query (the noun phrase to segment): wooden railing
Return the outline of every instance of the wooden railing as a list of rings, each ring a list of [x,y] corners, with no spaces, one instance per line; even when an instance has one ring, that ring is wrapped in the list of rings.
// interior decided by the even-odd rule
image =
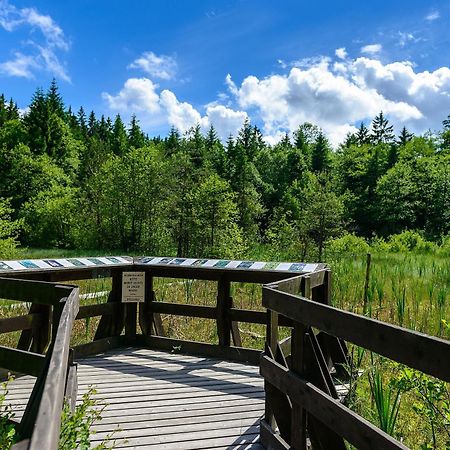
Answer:
[[[314,449],[346,449],[345,440],[359,449],[407,449],[404,445],[346,407],[340,400],[330,376],[330,368],[340,372],[340,377],[346,377],[342,368],[347,364],[346,341],[448,382],[450,378],[450,342],[408,330],[373,319],[340,310],[312,299],[311,290],[312,281],[310,275],[301,275],[290,279],[263,286],[263,304],[268,310],[270,316],[266,349],[260,360],[260,372],[265,381],[266,401],[266,412],[261,424],[261,438],[264,446],[275,449],[306,449],[308,440]],[[280,342],[278,338],[278,324],[283,317],[292,320],[292,331],[290,337]]]
[[[305,449],[309,439],[314,449],[345,449],[345,440],[362,449],[398,449],[404,446],[346,407],[330,373],[344,381],[351,376],[344,368],[349,365],[347,346],[349,342],[446,381],[450,381],[450,343],[331,307],[330,302],[331,271],[322,265],[314,272],[293,277],[289,272],[222,269],[208,269],[200,267],[154,266],[132,262],[110,267],[41,270],[19,275],[33,279],[46,279],[47,283],[9,279],[0,281],[0,297],[32,302],[28,315],[0,320],[0,333],[22,330],[17,350],[0,347],[0,367],[39,377],[21,424],[25,441],[23,448],[56,449],[60,424],[59,420],[64,394],[72,403],[76,397],[76,367],[71,363],[72,359],[102,352],[118,347],[131,345],[196,354],[260,364],[260,371],[265,380],[266,412],[261,424],[261,438],[265,447],[279,449]],[[217,293],[214,306],[160,301],[155,294],[155,278],[169,278],[207,280],[217,283]],[[166,337],[161,314],[208,319],[215,322],[218,343],[214,344]],[[106,303],[78,306],[78,290],[72,286],[67,287],[48,282],[94,279],[99,277],[111,278],[111,289]],[[231,292],[232,283],[255,283],[264,285],[262,304],[266,311],[235,308]],[[143,303],[122,303],[122,272],[145,272],[145,294]],[[267,329],[265,351],[243,347],[238,322],[261,324]],[[70,335],[74,321],[100,317],[93,341],[69,349]],[[290,336],[280,341],[279,335],[280,327],[288,327]]]
[[[46,282],[0,278],[0,299],[29,302],[31,306],[28,314],[15,317],[0,319],[0,334],[22,331],[16,349],[0,346],[0,366],[4,371],[35,376],[37,378],[21,421],[17,426],[21,441],[12,448],[36,450],[47,449],[52,450],[58,448],[62,409],[64,396],[73,406],[76,396],[76,366],[72,364],[69,355],[70,336],[79,305],[78,287],[66,286]]]
[[[244,348],[238,326],[239,322],[267,325],[267,315],[266,311],[235,308],[231,294],[231,283],[252,283],[261,284],[287,278],[289,274],[272,272],[237,270],[209,270],[195,267],[187,268],[174,266],[158,267],[148,267],[144,265],[134,264],[133,266],[112,269],[109,274],[112,280],[112,287],[108,297],[107,303],[81,306],[76,319],[101,316],[93,341],[73,348],[76,358],[100,352],[123,345],[140,345],[171,351],[176,348],[181,352],[189,352],[258,364],[261,349]],[[217,283],[217,292],[215,306],[209,306],[161,301],[156,298],[154,286],[155,278],[173,278],[195,280],[209,280]],[[161,318],[161,314],[215,320],[218,344],[184,340],[166,336]],[[145,272],[145,302],[137,304],[121,304],[122,273],[125,271]],[[330,271],[326,269],[310,274],[315,281],[312,291],[316,300],[327,301],[329,293],[328,285]],[[287,318],[280,318],[280,325],[289,326],[292,322]],[[85,271],[77,276],[90,277],[89,271]],[[58,273],[59,280],[63,273]],[[141,333],[138,334],[138,323]]]

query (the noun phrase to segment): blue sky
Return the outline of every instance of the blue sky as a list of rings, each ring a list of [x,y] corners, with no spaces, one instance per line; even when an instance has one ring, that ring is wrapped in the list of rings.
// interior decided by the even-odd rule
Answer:
[[[99,113],[113,116],[119,112],[127,120],[134,111],[149,134],[165,134],[172,124],[184,131],[197,122],[205,129],[214,124],[222,137],[235,133],[246,116],[261,127],[268,141],[275,142],[284,132],[291,132],[303,121],[315,122],[326,131],[333,143],[337,143],[362,120],[368,120],[382,108],[398,128],[405,125],[417,133],[440,127],[441,122],[450,112],[450,1],[401,1],[381,2],[323,1],[319,2],[250,0],[208,1],[127,1],[79,0],[75,2],[0,0],[0,91],[16,99],[21,109],[27,105],[37,86],[47,87],[54,75],[67,102],[76,110],[82,105]]]

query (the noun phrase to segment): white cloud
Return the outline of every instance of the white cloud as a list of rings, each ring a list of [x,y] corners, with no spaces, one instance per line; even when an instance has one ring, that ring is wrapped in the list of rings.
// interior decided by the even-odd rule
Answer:
[[[33,78],[36,70],[45,70],[62,79],[70,82],[70,78],[63,63],[61,63],[56,53],[58,51],[68,52],[70,44],[60,26],[49,16],[41,13],[34,8],[18,8],[11,4],[6,0],[0,0],[0,27],[9,32],[13,32],[22,27],[29,27],[29,32],[33,39],[25,41],[21,45],[36,50],[30,54],[27,48],[27,54],[15,51],[13,59],[0,63],[0,71],[10,76]],[[39,37],[33,32],[38,29],[43,37],[43,42],[39,42]]]
[[[236,136],[239,130],[247,117],[247,113],[244,111],[236,111],[222,105],[214,105],[212,106],[208,106],[206,110],[206,116],[208,120],[207,126],[213,125],[215,128],[219,137],[224,141],[227,139],[230,134]]]
[[[167,119],[169,124],[174,126],[181,131],[184,132],[196,124],[205,125],[200,113],[189,103],[178,101],[174,93],[168,90],[163,90],[160,95],[160,100],[161,104],[165,109],[167,113]]]
[[[177,63],[174,58],[166,55],[157,55],[150,51],[149,52],[145,52],[128,66],[129,69],[139,69],[143,71],[147,74],[155,78],[166,80],[174,79],[177,71]]]
[[[316,124],[323,128],[334,144],[339,143],[345,136],[359,121],[374,117],[380,110],[384,111],[398,128],[404,124],[414,132],[422,132],[427,129],[439,127],[441,119],[447,115],[450,102],[450,68],[444,67],[432,72],[415,72],[412,64],[408,62],[399,62],[384,64],[378,60],[364,57],[353,60],[331,64],[323,62],[307,69],[293,68],[286,75],[273,75],[260,79],[254,76],[247,76],[238,88],[231,78],[227,82],[237,90],[236,99],[243,110],[253,110],[252,117],[259,117],[263,124],[263,131],[266,136],[279,136],[281,131],[293,131],[303,122],[308,121]]]
[[[21,52],[16,52],[13,59],[2,63],[0,63],[0,72],[10,76],[21,77],[30,79],[33,78],[33,70],[39,67],[34,57],[20,53]]]
[[[102,95],[110,110],[121,113],[127,118],[133,113],[137,114],[144,128],[149,131],[153,128],[164,124],[174,126],[182,132],[186,132],[192,127],[199,124],[204,132],[211,126],[214,125],[220,138],[225,139],[231,134],[236,134],[247,116],[246,112],[233,110],[225,106],[214,103],[207,105],[204,116],[190,103],[179,101],[173,92],[166,89],[158,94],[157,90],[159,86],[147,78],[129,78],[121,89],[115,96],[105,92]]]
[[[380,44],[368,44],[370,45],[366,45],[361,48],[361,52],[365,54],[374,54],[379,53],[382,49],[382,45]]]
[[[223,141],[231,134],[236,135],[246,117],[250,116],[253,122],[261,126],[266,142],[274,143],[281,139],[286,132],[293,133],[302,122],[311,122],[321,127],[334,145],[341,143],[348,132],[354,132],[360,121],[369,120],[382,110],[399,131],[403,125],[415,133],[421,133],[429,129],[440,128],[442,119],[447,116],[450,103],[450,68],[442,67],[434,71],[418,71],[411,62],[401,61],[385,64],[372,56],[331,60],[319,58],[318,63],[309,67],[293,67],[288,71],[259,78],[252,75],[247,76],[240,84],[235,82],[229,74],[225,78],[229,96],[223,95],[201,108],[180,99],[170,90],[159,90],[159,86],[147,78],[130,78],[115,96],[104,92],[103,97],[111,110],[120,112],[126,117],[135,111],[146,131],[152,132],[152,128],[173,125],[184,132],[198,123],[205,132],[212,123]]]
[[[434,21],[440,18],[440,12],[437,10],[432,10],[425,18],[425,20],[430,21]]]
[[[125,82],[124,86],[116,96],[105,92],[102,95],[103,99],[107,101],[109,108],[115,111],[122,112],[139,113],[143,112],[150,115],[156,115],[160,113],[159,95],[156,91],[158,85],[154,84],[150,79],[144,78],[130,78]]]
[[[347,57],[347,53],[345,47],[343,47],[336,49],[335,52],[336,57],[338,57],[340,59],[345,59]]]

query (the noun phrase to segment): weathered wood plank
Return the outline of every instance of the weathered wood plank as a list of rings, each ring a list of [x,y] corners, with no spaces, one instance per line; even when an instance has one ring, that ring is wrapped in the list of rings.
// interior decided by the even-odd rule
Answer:
[[[43,355],[16,349],[0,346],[0,367],[11,371],[38,377],[42,372],[45,362],[45,358]]]
[[[246,348],[234,347],[221,347],[216,345],[196,342],[172,339],[152,336],[150,337],[143,337],[143,339],[138,341],[138,343],[142,343],[147,345],[152,348],[171,351],[175,349],[181,353],[190,353],[226,359],[246,362],[252,364],[257,364],[258,359],[261,352],[256,350]]]
[[[119,347],[125,343],[125,340],[123,336],[113,336],[100,339],[97,339],[90,343],[78,345],[73,348],[74,352],[74,359],[79,359],[90,355],[95,354],[101,353],[114,348]]]
[[[213,307],[186,304],[176,303],[172,303],[159,301],[155,301],[148,304],[148,310],[154,313],[159,313],[194,317],[210,319],[216,319],[217,315],[217,310]]]
[[[36,313],[28,314],[14,317],[6,318],[0,318],[0,334],[24,330],[29,330],[33,328],[33,325],[37,327],[41,325],[42,314]]]
[[[19,279],[0,277],[0,298],[5,299],[30,302],[48,305],[52,305],[69,295],[73,287],[69,286],[56,285],[53,283],[42,281],[34,281]]]
[[[117,303],[103,303],[99,304],[80,306],[79,311],[77,315],[76,320],[83,319],[90,317],[103,316],[113,315],[117,313],[121,305]]]

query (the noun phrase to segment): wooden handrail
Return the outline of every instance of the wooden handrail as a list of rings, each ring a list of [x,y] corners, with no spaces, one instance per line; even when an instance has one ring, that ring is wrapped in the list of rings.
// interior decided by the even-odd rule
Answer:
[[[70,340],[73,324],[79,308],[79,291],[77,287],[70,292],[64,303],[55,338],[51,348],[48,353],[48,367],[37,415],[29,447],[29,450],[40,450],[45,449],[52,450],[58,448],[60,427],[61,423],[61,415],[68,368],[69,350]]]
[[[450,341],[427,335],[353,313],[341,310],[337,308],[312,301],[306,298],[275,290],[267,287],[263,287],[263,305],[269,309],[277,312],[299,323],[317,328],[331,335],[348,341],[413,368],[446,381],[450,381]]]

